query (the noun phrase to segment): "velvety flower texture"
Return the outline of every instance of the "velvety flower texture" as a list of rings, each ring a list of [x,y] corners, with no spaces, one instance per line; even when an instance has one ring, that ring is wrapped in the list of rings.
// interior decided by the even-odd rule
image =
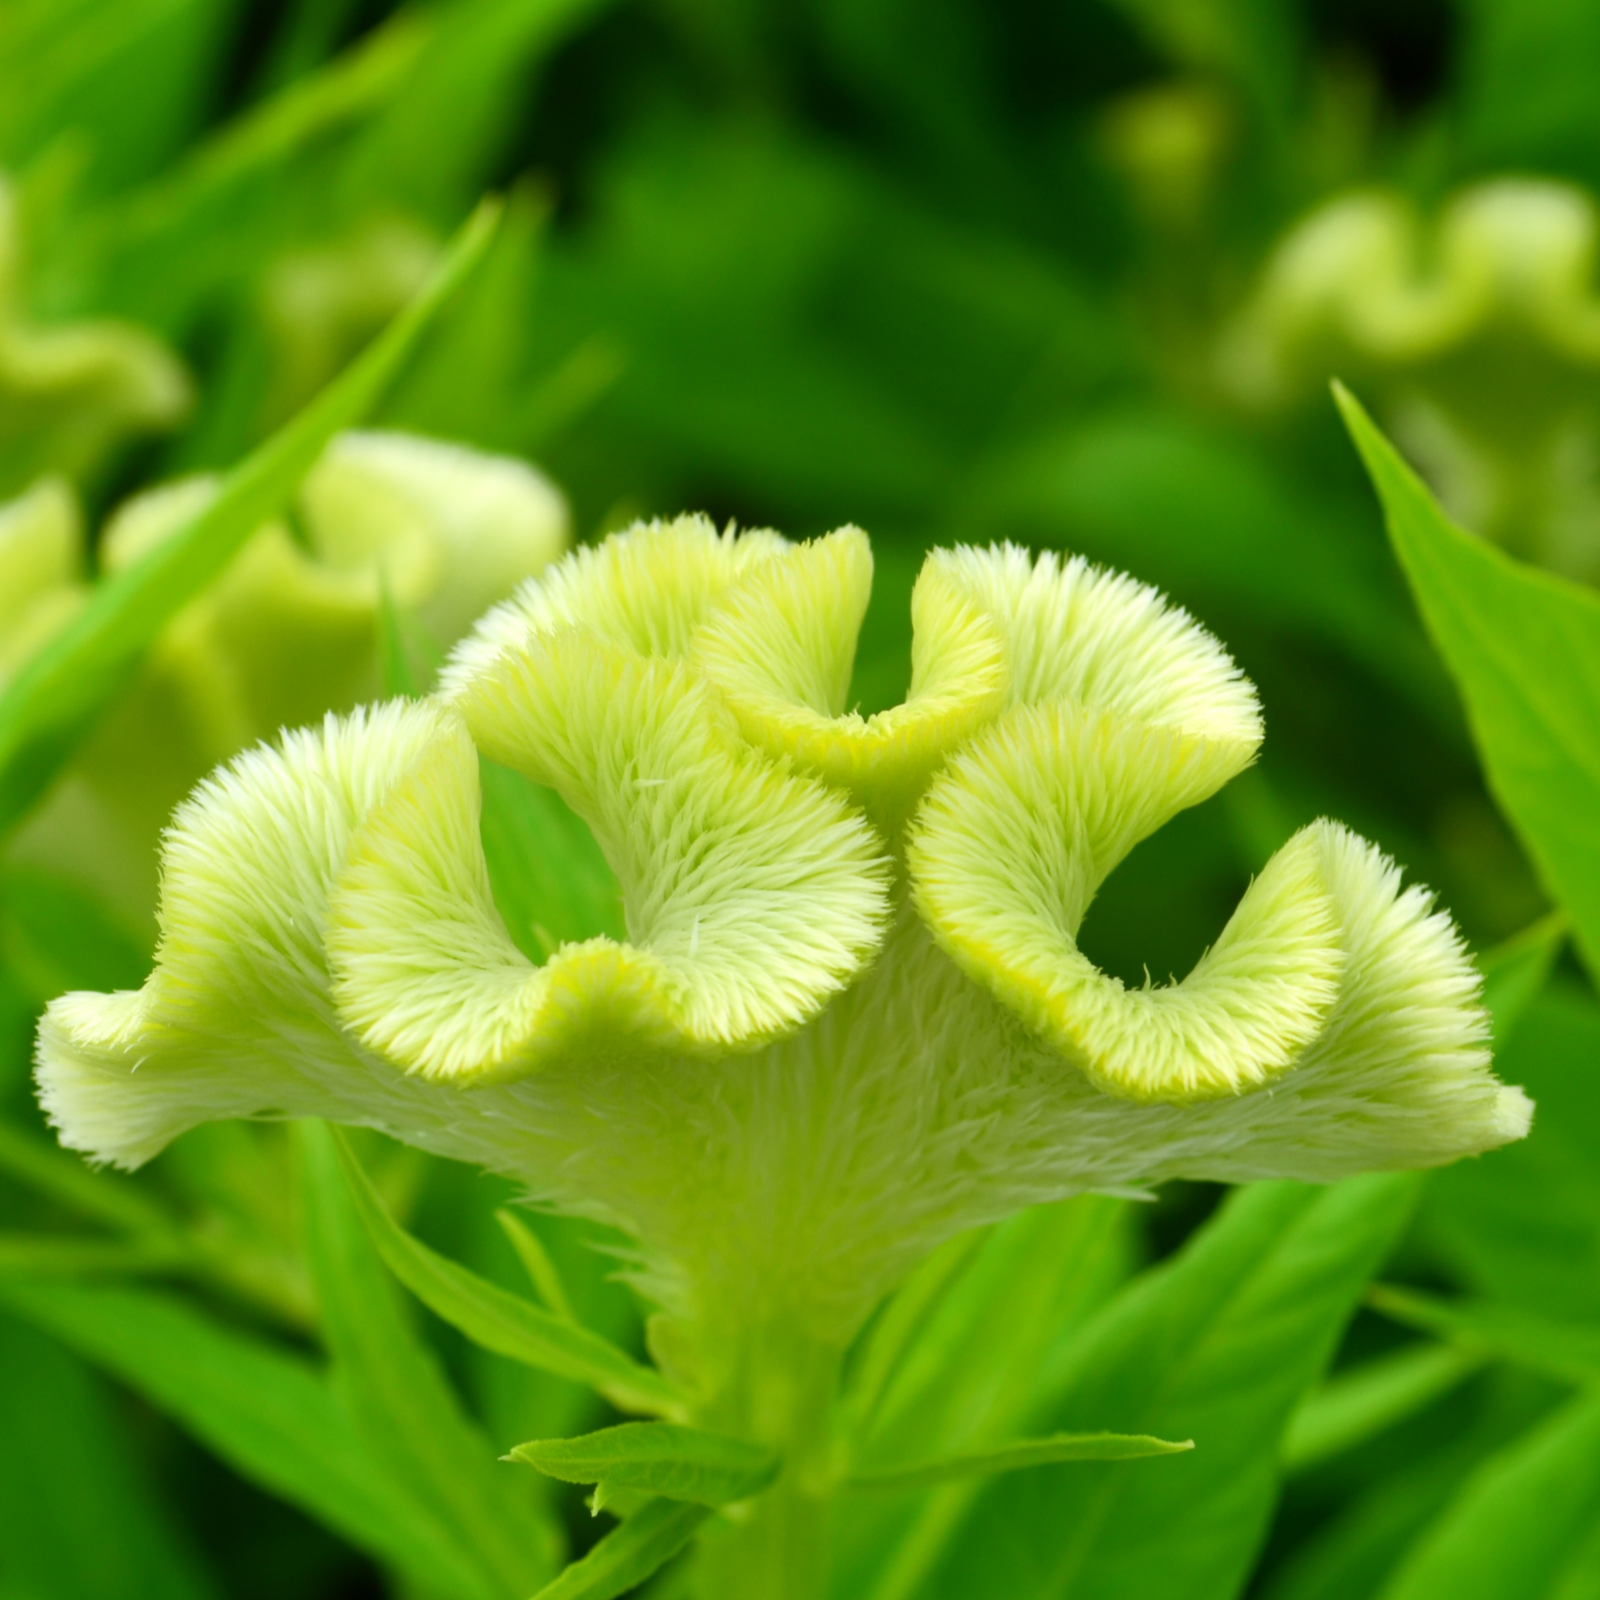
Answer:
[[[1530,1103],[1491,1076],[1478,980],[1452,924],[1373,847],[1326,820],[1296,833],[1254,882],[1216,942],[1182,983],[1131,990],[1092,966],[1075,939],[1096,889],[1135,844],[1250,764],[1263,733],[1255,692],[1212,637],[1144,585],[1083,563],[1005,546],[934,551],[915,585],[913,679],[905,704],[868,719],[843,709],[873,566],[866,536],[850,527],[803,546],[689,517],[637,527],[566,557],[486,616],[453,655],[434,699],[369,708],[245,754],[199,787],[167,836],[159,964],[139,992],[68,995],[49,1008],[38,1040],[39,1091],[66,1144],[131,1167],[198,1122],[227,1116],[328,1116],[513,1175],[543,1201],[620,1225],[639,1242],[641,1284],[666,1310],[657,1350],[681,1374],[709,1358],[709,1329],[796,1322],[812,1339],[840,1344],[894,1279],[945,1236],[1028,1204],[1084,1191],[1140,1189],[1169,1177],[1330,1179],[1362,1170],[1440,1164],[1522,1136]],[[518,949],[496,911],[480,835],[480,753],[552,788],[591,828],[621,887],[628,937],[567,941],[536,965]]]

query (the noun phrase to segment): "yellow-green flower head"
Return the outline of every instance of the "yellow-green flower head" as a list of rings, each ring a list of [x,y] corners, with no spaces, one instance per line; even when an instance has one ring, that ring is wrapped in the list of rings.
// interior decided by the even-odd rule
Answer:
[[[934,551],[916,584],[914,674],[905,705],[866,719],[844,709],[852,657],[872,572],[867,538],[851,527],[804,546],[686,518],[642,525],[567,557],[487,616],[456,652],[434,701],[389,703],[255,749],[206,781],[179,813],[165,846],[160,959],[139,992],[68,995],[40,1027],[37,1082],[66,1144],[132,1166],[199,1121],[228,1116],[327,1115],[517,1176],[541,1199],[621,1225],[642,1243],[645,1286],[687,1329],[785,1314],[838,1341],[917,1257],[952,1232],[1055,1196],[1142,1187],[1169,1177],[1330,1179],[1364,1169],[1436,1165],[1523,1136],[1530,1103],[1491,1075],[1477,977],[1450,922],[1375,849],[1329,821],[1302,830],[1276,855],[1187,980],[1130,991],[1083,956],[1076,935],[1097,887],[1139,841],[1249,765],[1263,733],[1255,692],[1214,639],[1148,587],[1084,563],[1002,547]],[[518,950],[496,912],[480,836],[480,753],[552,788],[590,826],[622,889],[627,936],[574,939],[537,965]]]
[[[1380,398],[1391,424],[1426,468],[1460,521],[1528,556],[1583,578],[1600,577],[1600,486],[1593,465],[1600,426],[1600,294],[1595,283],[1600,212],[1592,195],[1571,185],[1544,180],[1500,179],[1465,189],[1429,219],[1400,194],[1375,188],[1338,197],[1297,224],[1272,252],[1249,303],[1224,341],[1219,357],[1223,381],[1242,399],[1270,408],[1324,393],[1330,375],[1359,383]]]
[[[94,473],[111,449],[133,435],[167,429],[179,421],[191,402],[191,388],[185,369],[161,341],[134,325],[112,321],[78,322],[62,326],[35,326],[26,319],[20,297],[21,260],[16,202],[9,184],[0,174],[0,495],[17,491],[37,477],[56,472],[76,477]]]
[[[149,925],[156,899],[157,837],[173,807],[212,765],[279,730],[357,705],[379,693],[379,625],[384,593],[440,647],[455,643],[485,608],[560,555],[569,541],[565,498],[526,462],[402,433],[352,432],[338,435],[304,481],[297,508],[298,534],[280,519],[255,530],[221,578],[165,628],[138,679],[108,715],[62,784],[17,840],[13,853],[71,876],[87,875],[133,928]],[[39,594],[13,624],[10,600],[0,597],[0,674],[43,642],[82,598],[82,531],[71,496],[48,484],[0,512],[0,585],[6,581],[9,547],[37,575],[11,592]],[[114,513],[99,544],[104,570],[119,573],[185,525],[218,492],[215,478],[198,476],[139,494]]]

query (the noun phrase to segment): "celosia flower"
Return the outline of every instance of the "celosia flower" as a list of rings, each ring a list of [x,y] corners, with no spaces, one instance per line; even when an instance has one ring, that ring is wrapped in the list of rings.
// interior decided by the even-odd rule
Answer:
[[[27,321],[22,304],[17,205],[10,185],[0,175],[0,493],[15,492],[39,476],[54,472],[79,477],[94,473],[110,450],[130,436],[170,428],[190,405],[191,391],[186,371],[164,344],[141,328],[118,321],[82,321],[60,326],[37,326]]]
[[[522,461],[399,433],[357,432],[338,435],[308,476],[299,497],[299,538],[280,520],[254,532],[218,582],[179,613],[162,633],[139,677],[108,715],[50,798],[9,848],[14,857],[88,880],[133,929],[150,925],[155,905],[158,834],[175,804],[209,768],[244,747],[331,709],[347,710],[379,693],[379,617],[384,592],[440,646],[454,644],[482,611],[563,552],[569,535],[566,502],[544,476]],[[0,581],[11,561],[37,576],[29,612],[11,625],[9,604],[0,599],[0,670],[42,644],[84,595],[82,533],[71,498],[59,487],[37,490],[0,514]],[[115,575],[183,526],[218,492],[215,478],[198,476],[138,495],[112,516],[99,546],[102,566]]]
[[[716,1390],[750,1329],[779,1327],[838,1349],[887,1287],[942,1238],[1025,1205],[1083,1191],[1140,1189],[1167,1178],[1313,1178],[1443,1163],[1523,1136],[1530,1103],[1491,1075],[1476,976],[1452,924],[1374,848],[1330,821],[1304,828],[1271,860],[1211,949],[1182,983],[1132,990],[1094,968],[1075,940],[1096,888],[1140,840],[1250,764],[1263,733],[1255,693],[1213,637],[1132,579],[1011,547],[934,551],[915,586],[913,680],[904,705],[867,719],[843,709],[873,565],[866,537],[850,527],[805,546],[688,519],[640,526],[569,556],[486,617],[453,656],[436,699],[368,709],[250,752],[200,786],[167,836],[159,963],[139,992],[69,995],[50,1006],[38,1039],[39,1092],[65,1144],[131,1167],[198,1122],[230,1116],[328,1116],[512,1175],[542,1200],[623,1226],[640,1242],[642,1285],[668,1312],[656,1348],[679,1375]],[[622,887],[628,937],[568,941],[537,965],[518,950],[496,912],[480,839],[479,752],[555,789],[592,829]]]
[[[1464,190],[1426,225],[1410,202],[1387,190],[1362,191],[1333,200],[1299,223],[1273,251],[1253,298],[1222,348],[1223,377],[1241,397],[1269,407],[1324,390],[1329,375],[1356,381],[1378,396],[1393,428],[1427,471],[1459,521],[1525,556],[1585,580],[1600,578],[1600,479],[1595,478],[1596,403],[1600,398],[1600,301],[1594,282],[1600,215],[1590,194],[1566,184],[1532,180],[1499,180]]]

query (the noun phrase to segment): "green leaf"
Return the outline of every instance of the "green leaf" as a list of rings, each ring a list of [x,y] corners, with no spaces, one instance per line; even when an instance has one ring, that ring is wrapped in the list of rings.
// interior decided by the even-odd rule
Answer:
[[[304,189],[327,176],[306,166],[306,158],[331,135],[362,123],[391,102],[408,80],[436,27],[432,18],[411,9],[372,29],[341,55],[230,120],[152,182],[112,197],[88,216],[65,242],[72,307],[85,298],[96,312],[113,312],[172,334],[182,333],[205,296],[299,240],[290,229],[304,226]]]
[[[1505,1046],[1522,1014],[1544,989],[1570,930],[1569,919],[1561,911],[1548,915],[1479,957],[1479,965],[1485,976],[1484,1002],[1492,1017],[1494,1042],[1497,1048]]]
[[[674,1388],[654,1370],[642,1365],[600,1336],[548,1312],[436,1253],[397,1226],[341,1134],[329,1134],[350,1184],[356,1211],[386,1265],[429,1309],[485,1348],[567,1378],[589,1384],[621,1406],[644,1411],[672,1410],[682,1403]]]
[[[550,1574],[559,1538],[515,1480],[496,1465],[494,1449],[466,1415],[435,1358],[410,1327],[341,1170],[341,1151],[329,1127],[304,1121],[295,1127],[302,1168],[307,1250],[323,1333],[333,1360],[333,1381],[369,1450],[389,1466],[442,1536],[478,1568],[485,1591],[505,1595],[525,1594]]]
[[[857,1459],[864,1467],[932,1459],[1000,1444],[1027,1430],[1031,1414],[1051,1398],[1061,1349],[1127,1275],[1131,1250],[1125,1201],[1089,1196],[1028,1210],[979,1235],[955,1240],[917,1272],[887,1306],[868,1344],[847,1398]],[[970,1477],[918,1498],[877,1496],[853,1499],[839,1509],[836,1544],[846,1588],[864,1593],[909,1593],[935,1561],[985,1485]]]
[[[116,1175],[91,1169],[78,1157],[0,1118],[0,1171],[82,1216],[125,1232],[165,1237],[174,1234],[178,1220],[146,1188]]]
[[[689,1502],[660,1499],[649,1501],[579,1560],[571,1565],[535,1596],[533,1600],[614,1600],[648,1578],[688,1544],[700,1526],[713,1514],[709,1508]]]
[[[497,146],[528,96],[531,69],[602,0],[458,0],[449,13],[449,26],[438,30],[394,104],[366,130],[352,158],[348,181],[356,191],[435,219],[447,216],[487,179]]]
[[[511,1245],[529,1278],[550,1311],[567,1323],[577,1321],[558,1269],[539,1237],[523,1220],[507,1209],[501,1208],[495,1212],[495,1219]]]
[[[1408,1346],[1339,1373],[1307,1397],[1292,1418],[1283,1443],[1283,1463],[1290,1472],[1299,1471],[1358,1446],[1431,1405],[1483,1367],[1486,1358],[1478,1353],[1430,1344]]]
[[[1563,1381],[1582,1383],[1600,1380],[1600,1326],[1567,1322],[1518,1307],[1489,1302],[1455,1301],[1392,1285],[1375,1285],[1368,1294],[1369,1304],[1394,1320],[1484,1355],[1508,1360]]]
[[[629,1490],[716,1507],[747,1498],[768,1486],[777,1474],[780,1460],[767,1448],[739,1439],[667,1422],[635,1422],[607,1428],[572,1439],[532,1441],[513,1448],[511,1458],[567,1482],[597,1484],[596,1511],[618,1490]]]
[[[483,757],[480,761],[482,788],[481,833],[495,904],[515,942],[532,959],[541,963],[564,941],[586,939],[600,933],[626,939],[620,886],[588,827],[553,790],[531,782],[522,775]]]
[[[1524,1085],[1539,1107],[1531,1138],[1429,1176],[1421,1224],[1430,1250],[1474,1296],[1515,1304],[1549,1317],[1600,1324],[1600,1085],[1594,1067],[1600,1056],[1600,1008],[1588,993],[1556,984],[1530,1004],[1495,1062],[1505,1081]]]
[[[101,901],[73,882],[36,870],[13,866],[0,875],[0,958],[39,1005],[73,989],[111,990],[138,987],[149,970],[149,956],[105,909]]]
[[[0,1230],[0,1272],[18,1272],[38,1276],[158,1272],[194,1265],[192,1254],[181,1241],[162,1239],[128,1242],[56,1233],[30,1233]]]
[[[0,1563],[13,1590],[64,1600],[209,1600],[221,1590],[161,1499],[137,1432],[122,1426],[109,1387],[57,1341],[9,1316],[0,1316],[0,1439]]]
[[[1579,1397],[1484,1466],[1414,1548],[1381,1594],[1382,1600],[1557,1600],[1575,1592],[1566,1586],[1575,1571],[1588,1577],[1580,1592],[1591,1593],[1597,1567],[1596,1528],[1600,1526],[1600,1394]]]
[[[404,1571],[425,1591],[467,1600],[486,1600],[492,1593],[364,1445],[327,1386],[308,1362],[221,1326],[175,1297],[149,1290],[34,1281],[0,1274],[0,1302],[124,1382],[176,1421],[242,1475],[305,1511],[369,1554]]]
[[[1526,566],[1451,524],[1430,493],[1347,391],[1336,387],[1336,397],[1384,507],[1390,537],[1432,638],[1460,688],[1490,787],[1519,834],[1550,893],[1571,913],[1577,938],[1591,971],[1600,974],[1600,833],[1592,821],[1600,812],[1600,595],[1550,573]]]
[[[1054,1465],[986,1489],[935,1582],[915,1592],[930,1597],[1005,1594],[1009,1600],[1115,1600],[1158,1592],[1167,1600],[1227,1600],[1238,1593],[1265,1532],[1277,1492],[1279,1439],[1295,1406],[1325,1366],[1365,1283],[1404,1227],[1418,1185],[1409,1175],[1360,1178],[1323,1189],[1266,1183],[1236,1192],[1177,1257],[1137,1279],[1085,1329],[1064,1365],[1058,1404],[1031,1425],[1075,1433],[1120,1425],[1194,1438],[1198,1449],[1180,1462],[1131,1463],[1114,1471],[1092,1464]]]
[[[1005,1473],[1031,1467],[1071,1461],[1123,1461],[1185,1452],[1194,1448],[1194,1440],[1176,1442],[1145,1435],[1102,1433],[1060,1434],[902,1467],[854,1473],[845,1482],[850,1489],[900,1491],[925,1488],[965,1478]]]
[[[129,568],[97,586],[86,606],[0,690],[0,830],[16,822],[63,764],[84,728],[123,682],[129,669],[177,611],[222,571],[247,537],[285,503],[333,434],[359,421],[406,361],[424,330],[465,280],[493,237],[498,209],[486,201],[462,231],[438,271],[410,305],[358,359],[306,409],[226,476],[217,498],[186,527]]]

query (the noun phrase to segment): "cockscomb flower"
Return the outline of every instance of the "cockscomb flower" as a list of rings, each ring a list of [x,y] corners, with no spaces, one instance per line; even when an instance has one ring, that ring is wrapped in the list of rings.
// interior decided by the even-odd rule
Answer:
[[[1595,473],[1597,400],[1600,396],[1600,298],[1594,278],[1600,239],[1600,207],[1582,188],[1544,180],[1500,179],[1465,189],[1428,220],[1395,191],[1365,190],[1340,197],[1311,213],[1278,244],[1221,352],[1222,377],[1241,398],[1269,408],[1324,393],[1330,375],[1357,382],[1377,397],[1394,430],[1425,469],[1458,521],[1526,557],[1590,582],[1600,577],[1600,480]]]
[[[276,731],[373,698],[380,690],[380,619],[385,596],[439,648],[456,643],[483,610],[563,553],[569,539],[565,498],[539,471],[522,461],[401,432],[339,434],[307,475],[294,509],[298,528],[276,518],[253,532],[219,580],[168,623],[137,678],[110,711],[49,798],[8,848],[12,856],[86,882],[134,930],[154,933],[158,836],[172,809],[210,767]],[[0,677],[44,642],[86,596],[82,521],[65,486],[49,480],[12,506],[0,508],[0,582],[15,565],[17,604],[0,599]],[[218,479],[205,474],[147,490],[113,513],[98,544],[102,569],[117,575],[181,529],[218,493]]]
[[[378,705],[248,752],[200,786],[167,834],[157,969],[139,992],[67,995],[49,1007],[38,1038],[38,1089],[65,1144],[134,1167],[195,1123],[234,1116],[327,1116],[511,1175],[543,1202],[621,1226],[638,1242],[640,1285],[659,1306],[656,1353],[694,1393],[716,1394],[763,1329],[838,1350],[887,1288],[944,1237],[1040,1200],[1186,1178],[1312,1178],[1444,1163],[1523,1136],[1530,1103],[1491,1075],[1476,974],[1451,923],[1374,848],[1331,821],[1304,828],[1275,855],[1188,978],[1129,990],[1086,959],[1076,935],[1097,887],[1139,841],[1249,765],[1263,733],[1255,692],[1214,639],[1145,585],[1084,563],[1005,547],[935,550],[917,580],[912,682],[904,705],[866,719],[845,709],[855,640],[872,580],[870,545],[853,527],[801,546],[688,518],[639,526],[568,556],[486,616],[455,653],[433,700]],[[522,954],[497,913],[480,835],[480,756],[548,785],[591,829],[619,884],[627,933],[567,940],[540,963]]]

